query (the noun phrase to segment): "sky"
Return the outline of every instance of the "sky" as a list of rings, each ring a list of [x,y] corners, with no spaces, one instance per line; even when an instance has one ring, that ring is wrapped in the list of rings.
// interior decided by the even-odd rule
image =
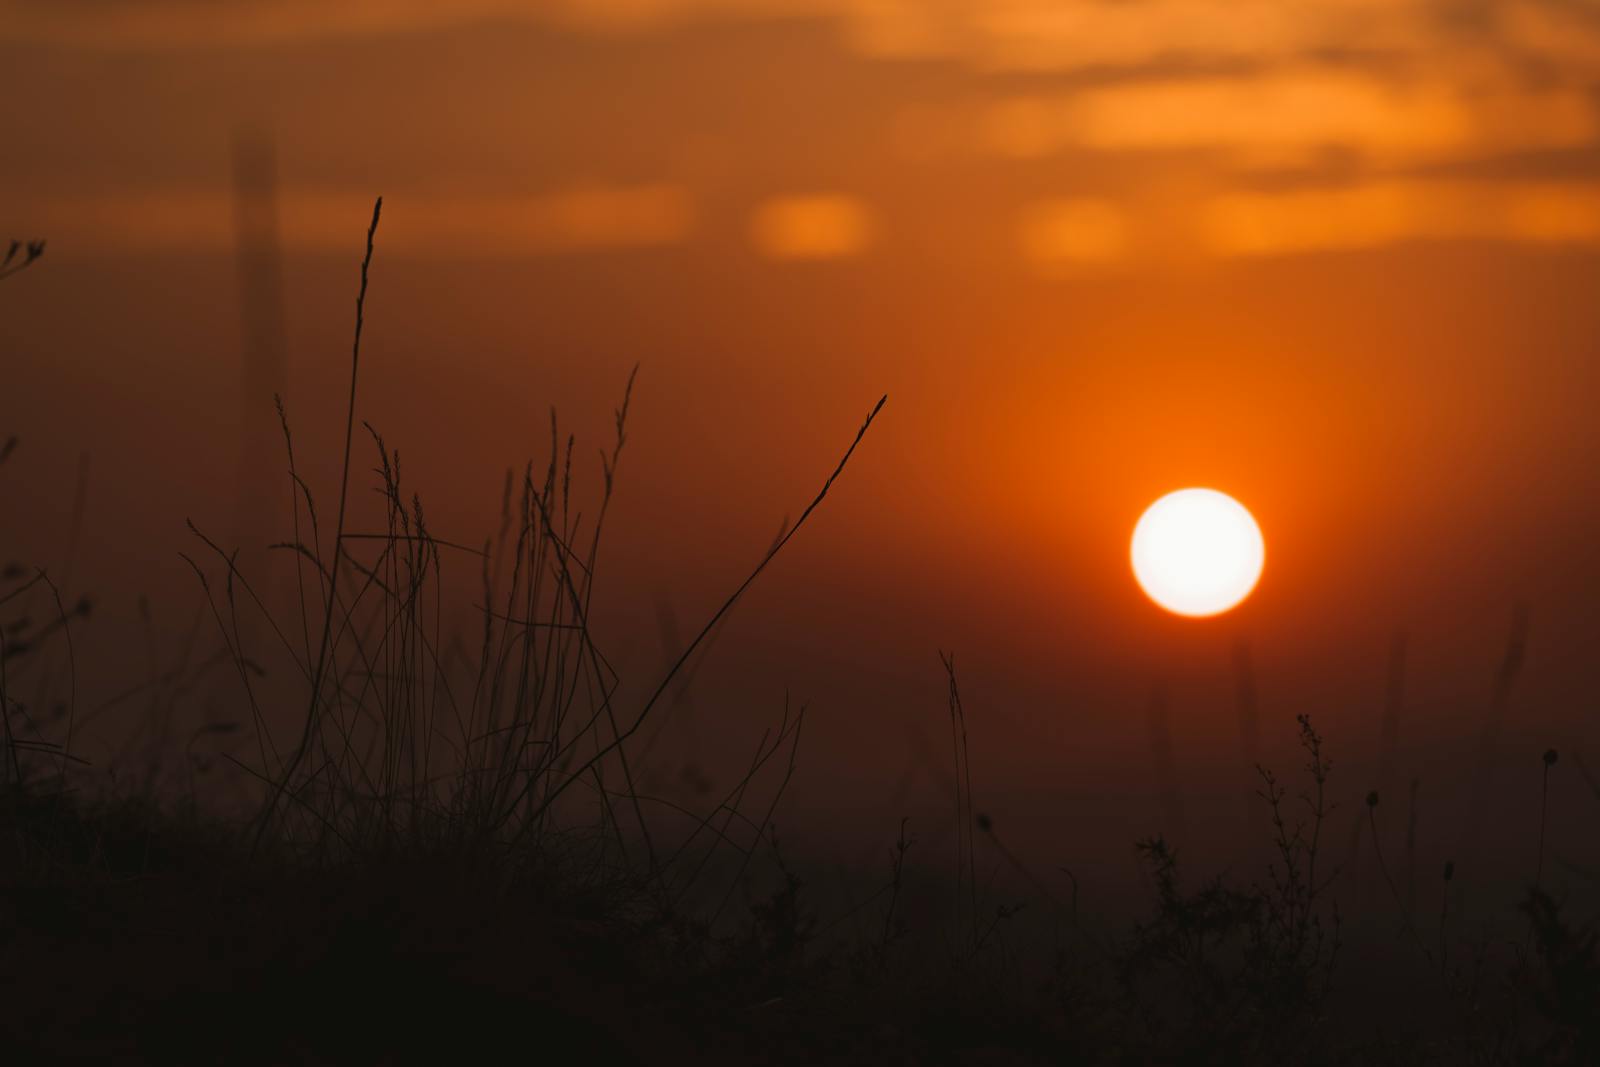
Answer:
[[[1371,783],[1391,646],[1402,631],[1408,647],[1404,763],[1444,798],[1466,789],[1514,612],[1527,610],[1529,650],[1504,744],[1503,781],[1525,801],[1544,745],[1593,745],[1596,428],[1600,245],[1600,5],[1584,0],[1054,0],[599,0],[415,2],[0,0],[0,222],[15,236],[49,238],[47,258],[0,289],[0,431],[23,442],[1,479],[3,552],[47,564],[99,599],[90,641],[137,670],[138,594],[148,594],[163,634],[182,634],[196,602],[183,519],[230,534],[242,507],[270,511],[281,490],[240,485],[241,429],[270,419],[270,396],[246,394],[235,168],[237,145],[270,144],[282,270],[283,388],[299,452],[321,487],[335,485],[354,293],[373,197],[383,195],[358,410],[401,449],[438,530],[472,543],[493,532],[505,468],[547,456],[551,406],[595,453],[632,366],[640,365],[602,595],[617,659],[645,677],[663,668],[662,604],[691,632],[812,496],[880,394],[890,401],[824,508],[739,611],[696,682],[701,744],[744,748],[789,690],[816,713],[799,811],[891,832],[907,791],[941,781],[924,739],[944,722],[938,649],[956,651],[994,804],[1039,840],[1066,833],[1128,842],[1161,816],[1152,795],[1149,708],[1164,685],[1184,791],[1194,802],[1240,788],[1237,647],[1249,647],[1267,754],[1287,756],[1298,711],[1323,721],[1357,796]],[[1209,624],[1164,617],[1137,592],[1126,543],[1142,506],[1183,485],[1214,485],[1247,503],[1266,532],[1267,572],[1250,603]],[[1112,817],[1094,797],[1132,796]]]

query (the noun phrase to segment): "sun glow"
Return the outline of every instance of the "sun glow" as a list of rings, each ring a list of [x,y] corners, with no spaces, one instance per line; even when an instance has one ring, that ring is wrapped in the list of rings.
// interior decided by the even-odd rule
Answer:
[[[1235,607],[1251,594],[1262,572],[1265,552],[1261,531],[1248,510],[1233,498],[1210,488],[1188,488],[1169,493],[1149,506],[1136,524],[1131,545],[1131,561],[1137,581],[1153,602],[1176,614],[1194,617],[1214,616]]]

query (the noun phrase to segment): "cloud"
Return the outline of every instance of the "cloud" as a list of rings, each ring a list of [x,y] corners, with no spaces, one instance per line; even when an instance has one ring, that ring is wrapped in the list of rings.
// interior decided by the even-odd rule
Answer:
[[[1600,72],[1600,9],[1593,3],[1557,3],[1550,0],[1511,0],[1495,6],[1497,18],[1495,26],[1499,36],[1511,49],[1567,67],[1572,72],[1582,72],[1584,79],[1592,84]]]
[[[1600,182],[1525,182],[1503,183],[1444,180],[1371,181],[1344,188],[1323,188],[1274,193],[1237,193],[1218,196],[1203,208],[1201,228],[1210,249],[1222,255],[1256,256],[1367,248],[1421,240],[1484,240],[1530,245],[1600,245]]]
[[[228,0],[0,0],[0,39],[110,48],[192,47],[255,44],[414,32],[478,23],[503,22],[557,26],[596,32],[633,32],[696,19],[736,17],[741,19],[830,15],[841,3],[828,0],[452,0],[448,3],[427,0]]]
[[[1600,47],[1600,24],[1590,6],[1553,0],[1513,0],[1488,6],[1472,19],[1461,19],[1455,0],[952,0],[451,0],[229,0],[0,0],[0,39],[116,47],[205,46],[405,32],[492,21],[559,26],[593,32],[637,32],[694,21],[808,18],[833,21],[856,50],[872,55],[956,58],[980,69],[1051,71],[1135,67],[1175,58],[1273,63],[1331,51],[1428,59],[1454,47],[1500,46],[1593,70]]]
[[[866,250],[872,242],[875,228],[870,211],[859,199],[839,194],[774,197],[761,203],[752,215],[750,230],[752,242],[761,254],[774,260],[819,260],[852,257]]]
[[[1391,50],[1412,44],[1425,24],[1430,0],[1311,0],[1289,4],[1281,0],[1142,0],[1122,3],[1093,0],[972,0],[947,6],[960,49],[979,66],[996,69],[1050,70],[1140,66],[1162,59],[1245,60],[1256,63],[1290,58],[1333,45],[1371,50]],[[865,5],[857,4],[855,14],[860,18]]]
[[[1023,255],[1038,271],[1045,274],[1069,273],[1075,268],[1113,263],[1129,255],[1130,245],[1126,214],[1115,204],[1099,198],[1060,198],[1033,202],[1025,206],[1018,223],[1018,240]]]
[[[1326,67],[1305,67],[1250,76],[1157,79],[1095,88],[1056,98],[1016,97],[995,104],[987,116],[984,139],[996,152],[1018,158],[1036,157],[1067,148],[1100,151],[1229,150],[1246,161],[1286,162],[1305,159],[1324,149],[1341,149],[1386,162],[1418,162],[1533,149],[1574,147],[1591,143],[1600,127],[1590,94],[1569,88],[1526,89],[1508,84],[1477,86],[1435,78],[1396,82],[1363,72]]]
[[[1345,149],[1385,163],[1435,162],[1596,142],[1595,91],[1600,88],[1600,12],[1595,5],[1553,0],[1515,0],[1464,10],[1451,0],[670,0],[294,0],[0,0],[0,39],[130,49],[276,43],[334,36],[378,37],[473,23],[516,23],[598,33],[642,33],[691,20],[804,18],[831,23],[856,50],[869,55],[941,57],[978,72],[1031,71],[1073,77],[1071,92],[1040,88],[993,102],[971,140],[1011,158],[1037,158],[1070,148],[1104,152],[1222,148],[1253,161],[1298,162],[1323,148]]]
[[[627,186],[588,186],[523,197],[462,197],[398,194],[386,198],[381,240],[386,252],[402,255],[522,256],[676,244],[689,238],[694,224],[693,201],[686,190],[668,183]],[[234,243],[233,203],[229,195],[199,189],[195,191],[46,198],[29,206],[29,221],[59,244],[105,249],[186,250],[228,248]],[[359,245],[362,229],[371,212],[371,197],[361,193],[285,189],[278,205],[280,236],[287,247],[317,251],[347,251]]]

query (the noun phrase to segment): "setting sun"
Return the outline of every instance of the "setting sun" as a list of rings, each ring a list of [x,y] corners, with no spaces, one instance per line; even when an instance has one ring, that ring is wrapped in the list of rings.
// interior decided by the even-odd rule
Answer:
[[[1250,595],[1260,576],[1264,561],[1264,542],[1260,529],[1249,511],[1233,498],[1210,488],[1188,488],[1166,494],[1148,507],[1136,525],[1131,543],[1131,562],[1139,585],[1158,605],[1176,614],[1194,617],[1212,616],[1230,610]]]

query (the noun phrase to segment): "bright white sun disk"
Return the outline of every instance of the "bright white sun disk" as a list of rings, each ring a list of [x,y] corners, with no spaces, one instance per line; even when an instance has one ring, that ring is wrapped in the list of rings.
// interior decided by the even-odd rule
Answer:
[[[1210,488],[1188,488],[1169,493],[1151,504],[1138,521],[1132,538],[1131,561],[1138,583],[1157,605],[1179,615],[1198,617],[1220,614],[1240,604],[1253,590],[1263,569],[1265,550],[1261,531],[1248,510],[1233,498]]]

